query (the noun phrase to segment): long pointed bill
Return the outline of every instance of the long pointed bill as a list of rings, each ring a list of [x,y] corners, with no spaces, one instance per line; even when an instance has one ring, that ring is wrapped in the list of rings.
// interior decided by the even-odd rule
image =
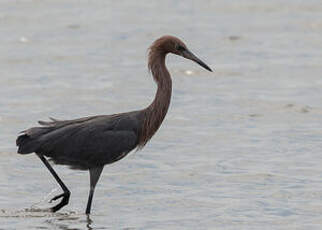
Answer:
[[[182,52],[182,56],[193,61],[197,63],[201,66],[207,70],[212,72],[212,69],[209,67],[202,61],[191,52],[188,50],[186,50]]]

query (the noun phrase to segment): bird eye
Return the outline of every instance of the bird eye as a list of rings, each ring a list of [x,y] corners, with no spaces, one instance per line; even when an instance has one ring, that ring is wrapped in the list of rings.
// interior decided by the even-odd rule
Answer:
[[[179,45],[175,48],[179,51],[184,51],[185,49],[183,46]]]

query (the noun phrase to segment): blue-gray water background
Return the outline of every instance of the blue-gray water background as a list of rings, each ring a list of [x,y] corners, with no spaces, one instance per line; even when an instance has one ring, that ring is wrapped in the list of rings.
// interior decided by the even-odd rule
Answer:
[[[15,0],[0,0],[0,229],[235,229],[321,229],[322,223],[322,12],[321,0],[246,1],[157,1]],[[190,49],[214,69],[215,73],[210,73],[188,60],[169,55],[167,62],[173,78],[173,97],[169,112],[160,130],[143,151],[133,153],[118,163],[105,167],[96,191],[90,221],[83,215],[88,195],[88,172],[74,171],[62,166],[54,166],[72,193],[70,204],[56,214],[35,210],[51,206],[46,202],[60,191],[53,178],[35,155],[22,156],[16,154],[15,139],[19,131],[35,125],[37,120],[45,120],[50,116],[60,119],[68,119],[97,114],[107,114],[143,108],[152,101],[156,87],[146,68],[147,49],[153,40],[164,34],[176,35],[184,40]]]

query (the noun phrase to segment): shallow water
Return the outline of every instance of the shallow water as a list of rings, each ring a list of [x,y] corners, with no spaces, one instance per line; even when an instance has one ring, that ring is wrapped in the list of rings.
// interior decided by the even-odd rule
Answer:
[[[2,0],[0,4],[0,158],[0,229],[320,229],[322,208],[322,141],[322,77],[322,6],[321,1],[183,1],[139,1],[73,1]],[[60,119],[70,119],[83,116],[121,112],[145,107],[154,97],[155,86],[146,69],[146,50],[152,41],[163,34],[173,34],[183,38],[193,51],[215,69],[215,73],[209,73],[187,60],[170,55],[167,62],[174,81],[172,103],[166,119],[160,130],[143,151],[133,153],[118,163],[105,167],[94,197],[92,215],[88,218],[84,213],[88,192],[88,173],[57,166],[55,168],[72,192],[70,204],[55,215],[44,210],[52,205],[47,201],[60,191],[54,180],[35,155],[21,156],[16,154],[15,139],[19,131],[35,125],[37,120],[45,120],[50,116]]]

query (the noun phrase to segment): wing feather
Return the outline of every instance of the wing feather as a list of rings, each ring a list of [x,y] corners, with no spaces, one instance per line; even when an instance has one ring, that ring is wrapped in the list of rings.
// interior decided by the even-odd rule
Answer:
[[[36,127],[23,131],[23,134],[18,137],[17,144],[19,147],[18,152],[24,154],[34,152],[50,157],[53,161],[59,164],[66,164],[78,168],[90,168],[91,166],[108,164],[123,158],[129,152],[137,146],[138,140],[138,122],[133,114],[121,114],[117,115],[88,117],[74,120],[58,120],[50,117],[51,121],[38,121],[43,127]]]

